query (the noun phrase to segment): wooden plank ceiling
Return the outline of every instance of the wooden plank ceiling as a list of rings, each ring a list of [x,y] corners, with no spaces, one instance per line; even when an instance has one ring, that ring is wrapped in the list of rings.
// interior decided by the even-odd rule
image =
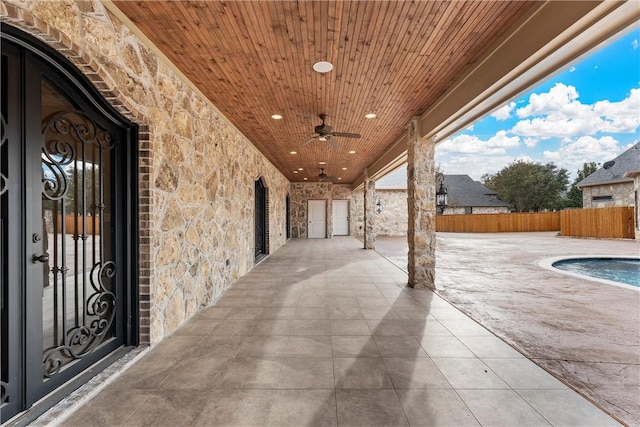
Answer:
[[[519,19],[534,9],[535,2],[510,1],[141,1],[114,1],[116,5],[216,106],[291,182],[316,181],[322,167],[334,183],[352,183],[405,132],[405,127],[413,116],[422,114]],[[360,139],[334,137],[339,149],[317,139],[303,147],[299,145],[313,136],[319,113],[326,113],[334,131],[362,134]],[[335,68],[325,75],[313,72],[312,65],[318,61],[330,61]],[[272,120],[272,114],[282,114],[283,120]],[[376,119],[365,119],[367,113],[376,113]]]

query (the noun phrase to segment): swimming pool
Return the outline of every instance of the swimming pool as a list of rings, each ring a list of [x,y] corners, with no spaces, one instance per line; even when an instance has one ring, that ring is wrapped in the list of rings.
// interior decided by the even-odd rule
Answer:
[[[571,275],[629,288],[640,290],[640,258],[624,257],[598,256],[582,256],[580,257],[548,259],[538,263],[540,266],[565,273]]]

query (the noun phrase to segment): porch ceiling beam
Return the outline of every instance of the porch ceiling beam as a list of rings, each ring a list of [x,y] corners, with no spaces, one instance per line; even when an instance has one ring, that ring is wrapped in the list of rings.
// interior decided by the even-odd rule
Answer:
[[[544,2],[500,40],[452,89],[442,95],[437,102],[419,117],[418,138],[432,138],[441,141],[478,120],[569,64],[576,61],[607,40],[640,20],[640,9],[634,1],[551,1]],[[374,179],[378,179],[406,160],[406,136],[402,135],[390,149],[367,168],[369,176]],[[364,174],[353,183],[352,188],[358,189],[364,182]]]

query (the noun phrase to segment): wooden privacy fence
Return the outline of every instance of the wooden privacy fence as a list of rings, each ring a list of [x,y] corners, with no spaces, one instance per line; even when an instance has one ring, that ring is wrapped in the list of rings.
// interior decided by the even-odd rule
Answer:
[[[558,212],[525,213],[481,214],[451,215],[436,215],[436,231],[447,232],[475,232],[479,233],[510,232],[560,231],[561,235],[575,237],[612,238],[627,238],[631,239],[635,238],[634,215],[634,207],[611,207],[607,208],[581,209],[569,209]]]
[[[560,212],[541,212],[539,213],[518,213],[484,214],[446,215],[440,215],[436,216],[436,231],[449,232],[476,232],[481,233],[504,232],[526,232],[549,231],[560,231]]]
[[[634,216],[634,206],[628,207],[616,207],[566,210],[561,211],[561,226],[560,231],[562,236],[605,238],[627,238],[632,239],[635,237]]]

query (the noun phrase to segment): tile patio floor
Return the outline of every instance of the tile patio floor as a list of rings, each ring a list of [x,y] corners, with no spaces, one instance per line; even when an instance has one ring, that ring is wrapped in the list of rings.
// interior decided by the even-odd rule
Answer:
[[[212,306],[201,311],[174,334],[157,345],[89,401],[61,422],[63,426],[207,426],[226,425],[249,426],[379,426],[429,426],[620,425],[613,419],[432,292],[406,288],[406,274],[374,251],[363,250],[357,239],[346,237],[323,240],[292,240],[241,279]]]

